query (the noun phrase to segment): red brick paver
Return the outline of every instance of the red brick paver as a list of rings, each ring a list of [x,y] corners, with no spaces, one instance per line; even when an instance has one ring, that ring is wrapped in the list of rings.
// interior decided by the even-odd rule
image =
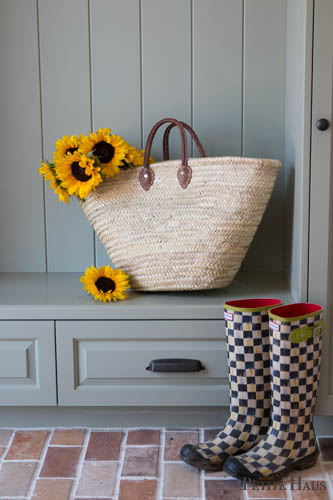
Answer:
[[[287,497],[286,487],[288,487],[284,481],[280,482],[276,481],[269,484],[264,483],[260,484],[260,483],[253,485],[249,485],[247,489],[249,499],[264,499],[268,498],[273,499],[286,499]]]
[[[37,459],[39,458],[44,445],[45,440],[47,436],[47,431],[17,431],[15,435],[9,450],[6,456],[6,460],[18,460]]]
[[[141,476],[156,477],[157,475],[158,456],[159,452],[157,447],[141,448],[127,448],[122,472],[122,476]]]
[[[155,500],[156,496],[157,480],[142,480],[138,481],[132,480],[122,480],[120,486],[119,500]]]
[[[230,477],[222,471],[216,473],[200,472],[195,468],[183,463],[179,458],[180,448],[186,443],[198,443],[202,434],[200,429],[181,429],[177,430],[149,429],[116,429],[94,430],[89,433],[89,442],[86,438],[88,430],[75,428],[67,429],[59,428],[43,430],[0,429],[0,500],[8,498],[39,500],[98,500],[160,500],[180,499],[193,500],[262,500],[272,499],[307,500],[333,500],[333,459],[330,447],[333,443],[331,438],[320,438],[321,458],[313,468],[302,471],[294,471],[282,480],[289,492],[278,486],[258,488],[248,485],[246,493],[242,488],[241,482]],[[204,434],[206,440],[214,437],[218,429],[208,429]],[[45,449],[49,434],[52,436],[49,446]]]
[[[26,496],[37,464],[33,462],[6,462],[2,464],[0,475],[0,488],[1,496],[6,497],[17,497]]]
[[[309,489],[300,489],[291,491],[292,499],[295,500],[329,500],[329,494],[327,488],[329,487],[325,481],[319,481],[312,484],[313,485],[309,484]]]
[[[85,462],[82,471],[77,490],[75,495],[82,496],[92,495],[101,496],[112,496],[114,490],[117,465],[115,462],[107,462],[99,461],[97,462]]]
[[[86,434],[86,430],[82,429],[57,429],[54,433],[50,445],[62,445],[81,446],[83,443]]]
[[[178,497],[187,498],[200,497],[200,483],[198,470],[184,463],[174,464],[168,464],[166,463],[164,467],[164,475],[163,496],[168,497]]]
[[[241,483],[239,481],[231,479],[225,479],[227,480],[206,481],[206,500],[215,500],[219,499],[228,500],[243,500],[243,492]]]
[[[127,444],[130,445],[159,445],[160,443],[160,432],[156,430],[135,430],[133,431],[129,431],[128,433]]]
[[[94,461],[109,461],[118,460],[120,451],[120,447],[123,436],[123,433],[119,432],[92,432],[90,436],[88,447],[86,455],[85,460]]]
[[[165,437],[165,452],[164,459],[167,461],[182,461],[179,457],[180,450],[184,444],[197,444],[199,441],[199,433],[195,431],[185,432],[187,431],[181,432],[177,432],[167,431]]]
[[[76,469],[79,456],[80,452],[80,448],[76,447],[49,447],[45,459],[44,464],[41,470],[40,477],[52,478],[70,478],[75,477]]]
[[[39,479],[36,484],[32,500],[68,500],[70,495],[71,490],[73,485],[73,481],[69,479]]]

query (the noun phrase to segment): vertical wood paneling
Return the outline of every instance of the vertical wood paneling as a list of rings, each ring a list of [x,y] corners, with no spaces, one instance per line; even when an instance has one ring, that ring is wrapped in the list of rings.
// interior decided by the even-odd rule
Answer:
[[[89,132],[91,127],[90,104],[89,41],[88,0],[39,0],[40,43],[41,49],[41,71],[44,151],[45,157],[51,159],[56,139],[65,134],[71,135]],[[57,197],[46,187],[46,210],[48,265],[48,271],[81,271],[94,263],[94,241],[93,232],[75,198],[71,199],[70,206],[58,202]]]
[[[243,149],[244,156],[276,158],[283,161],[284,151],[285,75],[286,39],[286,0],[245,0],[244,31],[244,83],[243,136],[244,140]],[[245,270],[265,270],[278,271],[282,269],[282,241],[283,237],[282,226],[284,204],[283,187],[283,173],[281,169],[277,180],[273,195],[257,233],[247,255],[244,265]]]
[[[45,271],[45,254],[42,180],[38,172],[41,159],[41,136],[38,57],[38,46],[36,4],[34,0],[1,0],[0,29],[0,104],[1,128],[0,141],[1,161],[0,202],[0,271]]]
[[[141,148],[141,109],[140,46],[140,12],[138,0],[123,0],[119,2],[111,2],[107,0],[91,1],[91,38],[92,72],[93,127],[96,131],[100,127],[110,127],[114,133],[122,135],[129,142],[137,147]],[[96,262],[98,266],[110,264],[110,260],[103,246],[96,236]]]
[[[172,117],[191,123],[191,0],[167,0],[142,0],[142,49],[143,97],[143,114],[144,134],[145,138],[154,124],[161,118]],[[174,132],[171,141],[171,157],[180,157],[180,148],[177,133]],[[161,132],[154,142],[152,153],[159,160],[162,156]]]
[[[302,301],[307,300],[308,256],[309,212],[310,149],[311,111],[311,103],[312,41],[313,9],[313,0],[295,0],[288,2],[287,15],[287,44],[286,67],[285,146],[284,182],[285,198],[284,257],[284,267],[291,291],[296,301]]]
[[[242,109],[242,0],[207,0],[203,2],[199,0],[193,0],[193,125],[204,145],[208,156],[241,155]]]
[[[239,155],[284,158],[284,120],[286,33],[286,0],[207,0],[203,2],[199,0],[125,0],[118,2],[107,0],[92,0],[89,14],[89,0],[38,0],[38,12],[34,0],[2,0],[1,5],[1,31],[0,35],[1,73],[0,111],[5,120],[1,137],[3,169],[0,191],[0,209],[11,218],[1,216],[2,244],[0,250],[0,267],[6,270],[44,271],[45,267],[43,200],[42,182],[37,170],[41,159],[38,47],[38,20],[40,38],[42,130],[45,157],[51,159],[56,139],[64,134],[87,133],[90,129],[108,126],[138,147],[156,121],[169,115],[193,123],[209,155]],[[94,235],[76,200],[72,199],[70,205],[61,204],[45,183],[45,215],[48,271],[80,271],[94,262]],[[284,196],[283,175],[281,171],[272,199],[244,264],[247,270],[280,270],[282,266],[282,223]],[[96,242],[96,263],[101,265],[109,261],[103,247]],[[175,131],[172,136],[171,156],[180,157],[179,141]],[[161,156],[161,133],[153,146],[153,155],[159,160]],[[15,164],[15,170],[5,166]]]

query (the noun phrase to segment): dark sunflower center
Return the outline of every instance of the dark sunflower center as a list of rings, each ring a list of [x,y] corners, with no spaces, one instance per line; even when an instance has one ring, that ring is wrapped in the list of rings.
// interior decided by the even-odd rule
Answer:
[[[94,148],[93,151],[94,155],[97,156],[101,163],[107,163],[112,160],[115,151],[114,147],[110,144],[104,141],[100,141],[102,142],[97,143]]]
[[[71,168],[73,176],[78,180],[82,182],[85,182],[92,178],[91,174],[90,176],[86,175],[85,170],[85,169],[80,166],[79,163],[80,162],[74,162],[71,164]]]
[[[78,148],[76,147],[74,148],[68,148],[66,151],[65,155],[68,153],[74,154],[73,153],[78,150]]]
[[[95,283],[95,284],[97,288],[105,293],[109,291],[113,292],[114,291],[116,287],[115,283],[112,279],[105,277],[99,277]]]

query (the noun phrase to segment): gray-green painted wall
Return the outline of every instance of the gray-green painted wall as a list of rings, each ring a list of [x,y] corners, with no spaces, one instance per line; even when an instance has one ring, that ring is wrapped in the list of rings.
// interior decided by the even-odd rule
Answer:
[[[285,80],[287,9],[287,0],[151,0],[2,0],[0,4],[0,80],[1,152],[0,215],[1,238],[0,253],[0,271],[80,271],[93,264],[101,265],[107,261],[106,253],[94,236],[92,230],[74,199],[69,206],[58,203],[57,198],[42,181],[37,170],[43,157],[50,158],[57,138],[64,134],[81,133],[108,126],[140,148],[154,122],[167,115],[175,116],[193,124],[204,144],[209,155],[239,155],[284,158]],[[283,257],[282,226],[284,189],[282,172],[263,221],[244,263],[244,270],[281,270]],[[159,139],[153,152],[158,159],[161,152]],[[179,155],[177,140],[172,150],[173,155]]]

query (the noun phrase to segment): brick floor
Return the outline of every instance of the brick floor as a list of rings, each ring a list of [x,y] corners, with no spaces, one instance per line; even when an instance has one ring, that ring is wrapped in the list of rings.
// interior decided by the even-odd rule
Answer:
[[[248,484],[245,492],[240,481],[230,478],[225,472],[203,473],[179,460],[179,449],[186,442],[199,443],[200,436],[213,437],[218,429],[122,429],[48,429],[0,429],[0,499],[13,498],[24,500],[172,500],[180,499],[193,500],[245,500],[281,498],[291,500],[333,500],[333,438],[320,438],[321,456],[315,467],[304,471],[296,471],[283,479],[282,483],[257,488]]]

